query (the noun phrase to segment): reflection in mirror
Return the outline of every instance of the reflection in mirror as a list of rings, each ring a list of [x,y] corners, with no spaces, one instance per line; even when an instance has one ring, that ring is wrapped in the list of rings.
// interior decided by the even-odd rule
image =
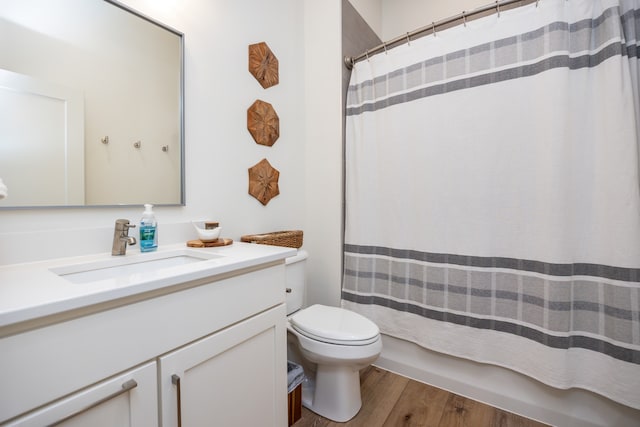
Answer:
[[[116,2],[101,0],[1,0],[0,5],[0,98],[0,178],[8,188],[7,197],[0,200],[0,208],[66,206],[138,205],[148,203],[159,205],[184,205],[183,162],[183,35],[136,13]]]

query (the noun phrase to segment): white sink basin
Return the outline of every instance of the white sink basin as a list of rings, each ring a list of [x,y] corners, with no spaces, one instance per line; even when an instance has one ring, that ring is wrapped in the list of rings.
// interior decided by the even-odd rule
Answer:
[[[157,275],[160,271],[176,267],[221,257],[220,255],[185,250],[163,253],[144,254],[122,257],[116,257],[105,260],[97,261],[81,264],[77,264],[49,269],[54,273],[75,284],[84,284],[107,279],[122,278],[143,274],[149,277]]]

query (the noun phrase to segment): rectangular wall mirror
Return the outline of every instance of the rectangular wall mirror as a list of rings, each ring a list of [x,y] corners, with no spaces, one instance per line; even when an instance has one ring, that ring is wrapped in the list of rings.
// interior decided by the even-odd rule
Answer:
[[[184,205],[183,35],[112,0],[3,0],[0,4],[0,94],[0,177],[8,189],[8,196],[0,201],[0,208],[14,208],[140,205],[146,203],[161,205]]]

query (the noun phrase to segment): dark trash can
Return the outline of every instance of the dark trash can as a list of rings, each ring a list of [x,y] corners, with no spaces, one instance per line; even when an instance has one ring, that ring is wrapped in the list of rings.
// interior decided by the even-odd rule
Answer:
[[[304,371],[301,366],[291,361],[287,361],[288,398],[288,426],[292,426],[297,421],[301,418],[302,412],[302,384],[305,378]]]

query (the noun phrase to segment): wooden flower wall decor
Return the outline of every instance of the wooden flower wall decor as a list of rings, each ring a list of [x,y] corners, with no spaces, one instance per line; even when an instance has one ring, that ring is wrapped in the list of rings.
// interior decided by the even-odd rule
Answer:
[[[279,178],[279,171],[271,166],[269,162],[265,159],[260,161],[260,162],[248,169],[249,175],[249,193],[264,205],[266,206],[271,199],[279,194],[278,180]]]
[[[272,146],[279,137],[279,118],[272,105],[261,100],[256,100],[247,111],[247,128],[257,144]],[[249,45],[249,71],[256,79],[264,89],[279,84],[278,60],[265,42],[255,44]],[[264,159],[248,169],[249,177],[249,194],[266,206],[273,197],[279,195],[278,181],[279,177],[279,171],[271,166],[268,160]]]
[[[278,84],[279,83],[278,66],[278,60],[265,42],[260,42],[260,43],[249,45],[249,71],[261,85],[265,89]]]
[[[279,118],[271,104],[260,100],[256,100],[247,111],[247,127],[256,143],[267,146],[271,146],[275,143],[279,136]]]

